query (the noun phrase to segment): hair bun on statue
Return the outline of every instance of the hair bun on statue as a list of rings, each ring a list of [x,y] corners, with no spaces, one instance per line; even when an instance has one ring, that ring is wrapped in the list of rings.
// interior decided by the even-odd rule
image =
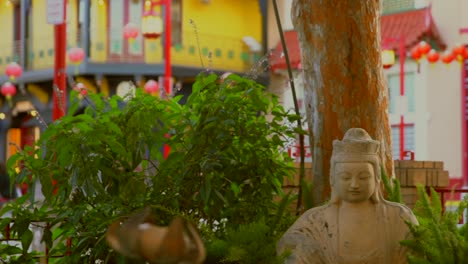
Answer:
[[[333,154],[336,155],[344,154],[348,154],[352,153],[357,154],[378,155],[380,144],[378,141],[372,139],[368,133],[364,129],[360,128],[350,128],[345,134],[342,140],[333,140]]]

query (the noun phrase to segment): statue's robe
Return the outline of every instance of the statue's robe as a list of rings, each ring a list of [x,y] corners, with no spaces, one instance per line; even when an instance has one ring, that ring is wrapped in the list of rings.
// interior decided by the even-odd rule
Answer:
[[[401,204],[380,200],[380,202],[373,203],[375,215],[378,224],[374,229],[378,236],[379,243],[373,248],[366,249],[366,254],[358,254],[351,256],[340,256],[338,250],[338,243],[339,225],[338,218],[339,204],[329,204],[319,207],[313,208],[305,212],[287,231],[280,240],[278,244],[278,253],[282,253],[289,249],[290,254],[285,263],[288,264],[341,264],[368,263],[391,264],[407,263],[406,255],[407,249],[399,244],[401,240],[409,239],[411,235],[406,222],[417,224],[417,220],[409,208]],[[356,231],[356,239],[362,239],[366,234]]]

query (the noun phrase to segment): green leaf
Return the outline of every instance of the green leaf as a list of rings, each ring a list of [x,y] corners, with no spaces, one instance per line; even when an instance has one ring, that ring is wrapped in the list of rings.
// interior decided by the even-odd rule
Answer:
[[[234,182],[231,182],[230,186],[232,191],[233,191],[236,196],[238,196],[239,195],[241,190],[239,186]]]
[[[22,232],[22,233],[20,237],[21,239],[22,249],[23,247],[23,253],[26,253],[28,250],[31,243],[33,239],[33,235],[32,231],[28,228]]]
[[[52,244],[53,242],[52,237],[52,233],[49,227],[45,227],[43,231],[43,235],[41,241],[45,243],[46,247],[51,248],[52,248]]]

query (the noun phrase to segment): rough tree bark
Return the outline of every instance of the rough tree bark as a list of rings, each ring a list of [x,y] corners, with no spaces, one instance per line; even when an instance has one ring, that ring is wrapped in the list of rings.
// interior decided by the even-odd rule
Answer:
[[[388,175],[393,175],[393,166],[390,130],[387,110],[388,106],[388,92],[383,73],[380,52],[381,48],[380,21],[380,0],[293,0],[291,12],[293,23],[298,34],[302,55],[302,66],[304,70],[307,120],[310,137],[310,144],[313,148],[313,167],[314,205],[321,204],[328,198],[330,192],[329,181],[329,173],[332,144],[333,139],[341,139],[348,129],[354,127],[361,127],[368,131],[373,138],[382,142],[381,155],[383,163]]]

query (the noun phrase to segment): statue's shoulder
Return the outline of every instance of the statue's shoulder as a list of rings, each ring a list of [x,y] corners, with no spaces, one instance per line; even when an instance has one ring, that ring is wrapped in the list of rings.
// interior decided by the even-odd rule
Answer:
[[[321,206],[320,206],[309,209],[302,214],[299,218],[298,220],[310,220],[319,218],[323,218],[324,215],[327,210],[330,209],[330,204],[326,204]]]
[[[415,216],[410,208],[403,204],[389,201],[385,200],[383,203],[387,208],[388,212],[392,214],[401,218],[406,222],[409,222],[414,224],[418,224],[418,222]]]
[[[299,257],[310,256],[320,254],[322,246],[326,244],[328,240],[328,230],[326,222],[327,214],[330,205],[323,205],[325,206],[315,207],[304,212],[282,236],[277,245],[277,251],[280,253],[287,249],[291,250],[294,257]],[[299,263],[298,261],[293,263]]]

